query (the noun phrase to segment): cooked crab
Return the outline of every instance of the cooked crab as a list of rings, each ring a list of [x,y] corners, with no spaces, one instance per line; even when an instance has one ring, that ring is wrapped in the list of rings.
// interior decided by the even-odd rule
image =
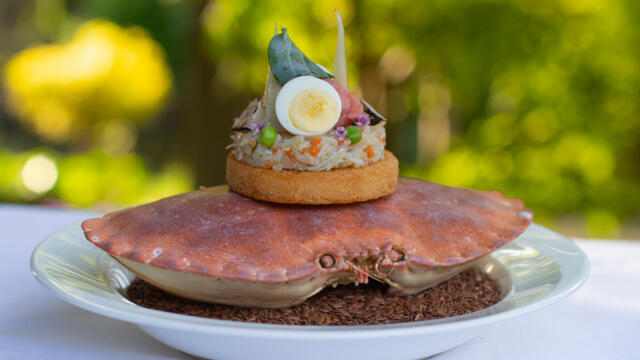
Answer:
[[[330,284],[365,283],[371,278],[389,283],[391,291],[406,294],[419,292],[453,276],[471,265],[474,261],[517,237],[531,222],[532,212],[524,207],[520,200],[506,198],[498,192],[482,192],[468,189],[449,187],[415,179],[400,178],[396,193],[373,201],[344,205],[313,206],[273,204],[249,199],[228,191],[224,186],[203,189],[179,195],[141,206],[122,210],[85,221],[82,225],[87,239],[108,253],[140,277],[165,290],[187,298],[210,302],[244,306],[281,307],[300,303]]]

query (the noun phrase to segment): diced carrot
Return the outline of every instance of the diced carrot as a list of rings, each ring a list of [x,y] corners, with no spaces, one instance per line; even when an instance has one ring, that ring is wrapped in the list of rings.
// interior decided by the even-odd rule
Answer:
[[[256,141],[252,140],[249,140],[247,143],[249,146],[254,147],[257,145]]]
[[[288,151],[284,151],[285,154],[292,163],[295,162],[296,162],[296,158],[292,155],[292,151],[290,150],[286,150]]]
[[[273,147],[275,148],[272,148],[272,153],[275,154],[281,149],[277,148]]]
[[[382,137],[381,140],[381,142],[386,143],[386,137]]]
[[[372,158],[374,156],[374,152],[370,146],[367,146],[364,150],[366,153],[368,158]]]
[[[274,165],[273,163],[267,163],[265,167],[267,168],[265,169],[272,169]]]
[[[316,156],[317,156],[320,151],[320,148],[315,146],[307,149],[307,152],[311,155],[315,157]]]
[[[322,141],[322,139],[321,138],[317,138],[312,140],[312,147],[317,147]]]
[[[338,140],[338,145],[342,145],[345,141],[345,139],[341,139],[343,140]]]

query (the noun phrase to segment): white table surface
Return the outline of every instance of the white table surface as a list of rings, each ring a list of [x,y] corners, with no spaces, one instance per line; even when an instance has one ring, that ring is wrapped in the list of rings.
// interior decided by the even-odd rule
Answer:
[[[43,238],[68,224],[80,221],[93,214],[86,212],[0,204],[0,330],[0,359],[191,359],[191,357],[158,343],[130,324],[96,315],[68,304],[51,294],[34,279],[29,270],[29,260],[32,250]],[[584,249],[591,261],[591,275],[583,287],[571,297],[542,310],[493,327],[485,334],[464,345],[435,357],[440,360],[461,359],[640,359],[640,242],[617,241],[578,240],[577,244]]]

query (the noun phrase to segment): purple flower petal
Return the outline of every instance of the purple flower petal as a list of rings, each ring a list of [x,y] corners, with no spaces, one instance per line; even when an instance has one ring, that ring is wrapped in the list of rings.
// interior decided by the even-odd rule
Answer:
[[[366,126],[370,124],[370,120],[369,116],[365,114],[360,114],[362,115],[359,115],[358,119],[355,123],[355,125],[361,127]]]
[[[346,129],[343,127],[337,127],[335,131],[337,139],[340,140],[344,140],[347,134]]]
[[[262,129],[267,125],[263,123],[258,123],[256,124],[249,124],[247,127],[252,130],[254,134],[256,134],[260,133]]]

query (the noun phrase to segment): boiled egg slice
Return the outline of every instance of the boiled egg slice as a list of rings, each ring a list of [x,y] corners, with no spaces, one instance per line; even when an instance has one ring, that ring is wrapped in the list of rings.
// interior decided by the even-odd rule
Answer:
[[[279,123],[290,133],[296,135],[317,135],[324,134],[335,126],[339,119],[342,109],[342,105],[339,94],[329,83],[312,76],[300,76],[289,81],[285,84],[277,95],[275,107]]]

